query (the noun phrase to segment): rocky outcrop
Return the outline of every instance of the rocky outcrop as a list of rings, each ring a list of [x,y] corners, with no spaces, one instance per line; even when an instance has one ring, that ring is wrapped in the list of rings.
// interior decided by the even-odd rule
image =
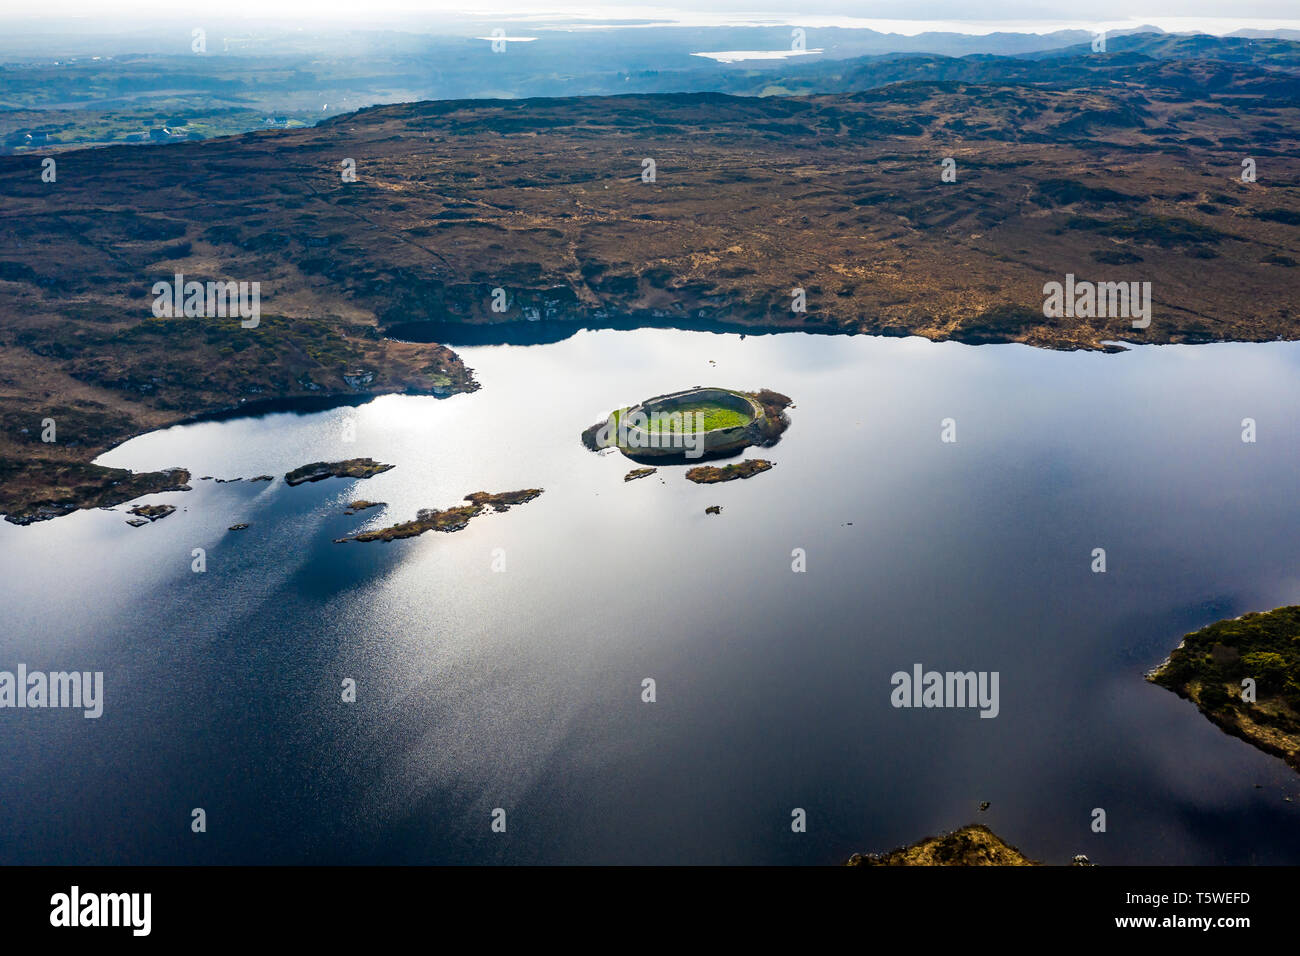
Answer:
[[[772,462],[762,459],[752,459],[720,467],[710,466],[699,466],[689,469],[686,473],[686,479],[701,484],[710,484],[740,479],[747,479],[769,470],[774,466]]]
[[[291,486],[309,482],[314,482],[334,477],[365,479],[392,469],[394,465],[381,463],[369,458],[355,458],[332,463],[322,462],[313,462],[290,471],[285,476],[286,483]]]
[[[444,510],[432,509],[421,509],[414,520],[384,528],[336,539],[334,543],[355,542],[391,541],[418,536],[428,531],[456,532],[464,529],[472,519],[484,513],[489,509],[500,514],[515,505],[527,503],[543,493],[543,489],[525,489],[517,491],[501,493],[476,492],[465,497],[469,504]]]

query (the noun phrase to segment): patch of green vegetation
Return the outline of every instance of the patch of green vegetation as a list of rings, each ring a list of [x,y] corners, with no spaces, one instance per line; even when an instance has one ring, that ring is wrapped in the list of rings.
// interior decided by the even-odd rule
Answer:
[[[752,417],[736,410],[715,402],[700,402],[673,409],[670,414],[657,419],[659,434],[675,434],[685,431],[693,431],[696,427],[696,415],[700,416],[701,427],[706,431],[728,428],[743,427],[752,421]],[[649,427],[653,432],[655,420],[652,420]]]
[[[1167,661],[1149,675],[1147,679],[1193,701],[1207,717],[1229,733],[1247,740],[1263,750],[1284,758],[1292,767],[1300,771],[1300,606],[1288,606],[1264,613],[1252,613],[1236,619],[1221,621],[1186,636]],[[1255,700],[1243,699],[1243,680],[1254,680]]]
[[[850,866],[1031,866],[1039,864],[1023,855],[1018,849],[1004,842],[986,826],[973,824],[939,837],[928,837],[914,844],[881,854],[854,854],[846,863]]]

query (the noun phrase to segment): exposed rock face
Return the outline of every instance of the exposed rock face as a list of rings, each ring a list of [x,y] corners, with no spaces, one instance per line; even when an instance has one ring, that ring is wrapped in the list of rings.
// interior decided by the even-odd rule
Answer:
[[[351,388],[356,390],[360,390],[371,384],[375,378],[375,373],[368,371],[357,370],[342,376],[345,383]]]

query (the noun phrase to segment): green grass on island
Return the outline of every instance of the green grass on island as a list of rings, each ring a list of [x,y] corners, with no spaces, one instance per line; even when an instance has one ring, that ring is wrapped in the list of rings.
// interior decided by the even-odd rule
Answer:
[[[696,429],[696,414],[700,415],[701,429],[705,431],[746,426],[753,420],[752,416],[715,402],[704,401],[673,409],[671,413],[660,413],[653,417],[647,417],[645,428],[649,431],[661,434],[675,434]],[[621,409],[614,412],[615,425],[619,424],[627,409]]]
[[[669,415],[659,419],[659,428],[662,433],[676,433],[683,429],[689,431],[695,427],[696,415],[700,416],[703,431],[747,426],[754,417],[714,402],[702,402],[683,407]],[[655,426],[653,418],[650,425],[652,430]],[[676,416],[679,410],[682,416]]]
[[[1147,679],[1193,701],[1204,715],[1226,732],[1246,740],[1265,751],[1283,758],[1292,768],[1300,771],[1300,606],[1289,606],[1262,613],[1251,613],[1235,619],[1219,621],[1189,635]],[[1244,699],[1246,679],[1254,680],[1254,700]]]

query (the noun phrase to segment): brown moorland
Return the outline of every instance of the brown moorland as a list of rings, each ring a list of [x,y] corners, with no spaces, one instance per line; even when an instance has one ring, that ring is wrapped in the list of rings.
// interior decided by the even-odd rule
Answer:
[[[619,319],[664,326],[716,321],[738,329],[806,329],[1095,349],[1114,339],[1148,342],[1264,341],[1297,336],[1300,301],[1300,98],[1297,77],[1246,64],[1180,60],[1124,63],[1120,70],[1052,64],[1060,83],[910,82],[858,93],[763,98],[705,94],[415,103],[373,108],[310,127],[159,147],[116,147],[60,153],[57,183],[42,183],[37,155],[0,157],[0,505],[9,520],[30,520],[178,486],[176,472],[134,476],[89,464],[93,457],[133,435],[196,416],[281,399],[346,398],[388,392],[447,394],[476,388],[470,371],[444,346],[392,340],[385,332],[426,322],[486,323],[539,317],[591,324]],[[1043,318],[1043,285],[1069,274],[1094,281],[1152,281],[1151,327],[1135,330],[1128,319]],[[154,318],[152,285],[179,273],[191,279],[260,282],[261,323],[242,329],[238,318]],[[807,313],[791,312],[792,289],[805,289]],[[957,182],[940,181],[943,158],[956,160]],[[1256,161],[1258,181],[1241,182],[1241,161]],[[357,182],[341,181],[340,162],[355,159]],[[507,313],[490,310],[496,288],[506,292]],[[41,441],[45,420],[57,423],[57,442]],[[655,160],[655,182],[641,181],[646,157]]]

